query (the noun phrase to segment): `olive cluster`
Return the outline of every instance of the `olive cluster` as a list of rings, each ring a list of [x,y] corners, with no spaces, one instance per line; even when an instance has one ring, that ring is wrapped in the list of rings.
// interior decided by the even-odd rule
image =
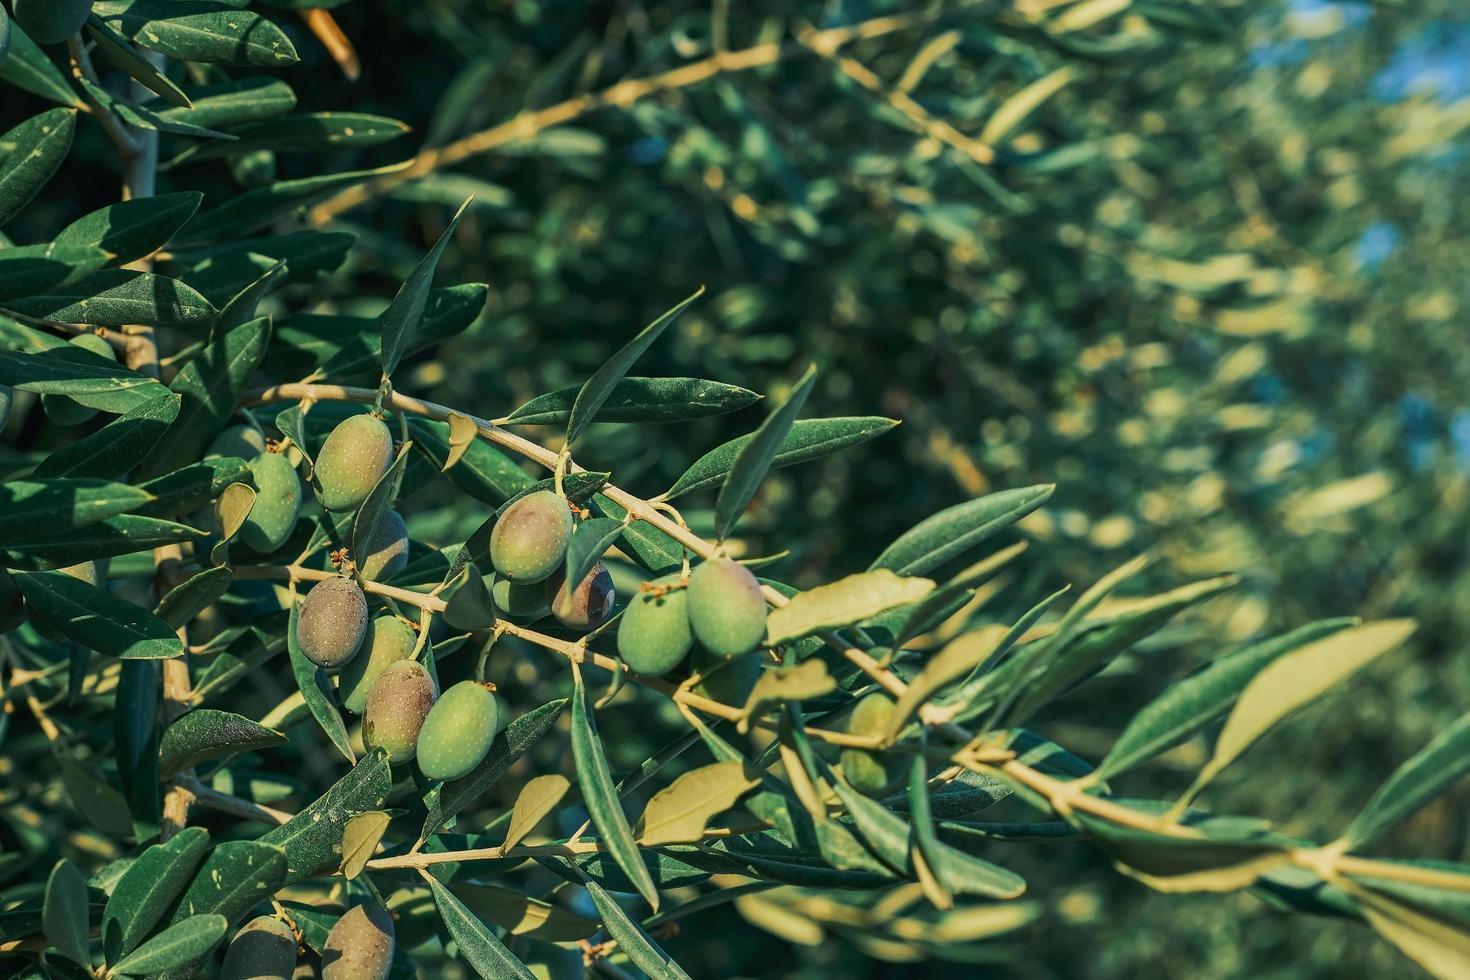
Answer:
[[[320,977],[324,980],[385,980],[390,975],[396,944],[394,923],[390,913],[376,904],[361,904],[353,907],[337,920],[322,946]],[[297,940],[290,927],[281,919],[271,916],[260,916],[242,926],[229,944],[219,976],[221,980],[289,980],[297,970]]]
[[[599,560],[571,590],[566,585],[565,557],[575,525],[569,502],[551,490],[530,492],[509,504],[494,525],[490,540],[490,555],[496,573],[491,592],[497,611],[515,622],[533,622],[550,614],[570,629],[593,630],[608,622],[617,599],[610,574]]]

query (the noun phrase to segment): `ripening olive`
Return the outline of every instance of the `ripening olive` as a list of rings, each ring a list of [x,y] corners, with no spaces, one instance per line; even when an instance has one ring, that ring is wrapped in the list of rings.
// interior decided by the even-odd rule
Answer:
[[[761,672],[761,654],[752,653],[733,658],[727,658],[696,646],[690,655],[690,669],[703,675],[703,679],[692,687],[694,693],[731,706],[740,707],[745,704]]]
[[[69,396],[60,394],[43,394],[41,398],[43,409],[50,419],[60,425],[71,426],[82,424],[92,419],[97,413],[96,409],[82,405]],[[85,333],[72,338],[71,343],[111,361],[116,361],[116,355],[109,343],[95,334]]]
[[[12,5],[15,21],[30,38],[39,44],[51,44],[63,42],[80,31],[92,9],[92,0],[14,0]]]
[[[438,692],[426,669],[417,661],[403,660],[386,666],[374,684],[364,707],[362,733],[364,744],[370,751],[380,747],[386,750],[392,763],[401,763],[414,759],[419,734],[425,719],[435,701]]]
[[[336,670],[346,665],[357,653],[362,644],[367,627],[368,609],[362,589],[352,579],[337,577],[320,582],[308,592],[299,612],[296,633],[300,650],[312,663],[329,670]]]
[[[672,575],[644,584],[649,586],[632,598],[620,622],[618,633],[618,650],[627,666],[638,673],[654,675],[664,673],[676,666],[688,652],[693,643],[688,613],[688,590],[680,585],[678,575]]]
[[[599,561],[594,565],[574,591],[568,594],[564,570],[546,581],[546,590],[551,612],[563,625],[576,629],[594,629],[604,624],[611,616],[615,601],[615,591],[611,577],[605,565]]]
[[[883,754],[860,749],[844,748],[839,756],[843,774],[852,787],[869,796],[881,796],[893,791],[901,780],[905,766],[904,759],[895,756],[886,758]],[[847,732],[859,735],[878,735],[885,732],[895,710],[895,702],[885,693],[875,690],[857,702],[848,719]]]
[[[758,581],[746,568],[727,558],[719,558],[700,563],[691,573],[688,591],[689,614],[694,634],[701,644],[712,653],[731,657],[752,652],[764,638],[766,626],[766,605]]]
[[[15,582],[7,570],[0,567],[0,634],[9,633],[20,625],[24,617],[24,603],[23,596]]]
[[[356,556],[359,573],[369,581],[384,582],[401,572],[408,562],[409,542],[405,521],[397,511],[390,509],[383,513],[367,546],[367,554]]]
[[[418,738],[417,763],[422,774],[430,780],[453,780],[470,773],[484,758],[496,734],[497,703],[493,693],[482,683],[472,680],[464,680],[451,687],[436,701],[425,719]]]
[[[265,438],[260,430],[244,424],[227,427],[217,435],[208,448],[203,458],[208,459],[232,457],[250,461],[266,451]]]
[[[219,980],[290,980],[295,970],[297,957],[297,944],[290,928],[286,923],[272,916],[263,915],[253,919],[240,928],[229,944],[219,976]]]
[[[499,573],[512,582],[521,583],[542,582],[561,566],[573,529],[573,520],[567,501],[553,491],[543,490],[528,494],[509,505],[497,520],[491,533],[490,548],[492,562]]]
[[[339,677],[338,690],[343,706],[353,714],[362,714],[372,689],[379,677],[389,665],[407,659],[416,645],[416,635],[406,622],[394,615],[382,614],[371,620],[358,655],[345,667]]]
[[[374,904],[357,905],[344,914],[331,929],[321,951],[322,980],[386,980],[391,968],[395,944],[395,930],[391,915],[384,909]]]
[[[302,490],[298,474],[284,455],[279,453],[265,453],[251,458],[248,464],[257,492],[255,502],[240,531],[240,540],[248,547],[258,552],[271,552],[282,546],[295,528],[302,501]]]
[[[320,488],[319,497],[322,507],[335,512],[351,511],[359,507],[391,464],[393,456],[392,436],[386,424],[380,419],[368,414],[352,415],[338,424],[328,436],[315,462],[316,474]]]
[[[523,623],[529,623],[542,618],[550,613],[545,584],[540,582],[527,584],[514,583],[497,574],[492,585],[491,594],[497,614],[502,614],[510,620]]]

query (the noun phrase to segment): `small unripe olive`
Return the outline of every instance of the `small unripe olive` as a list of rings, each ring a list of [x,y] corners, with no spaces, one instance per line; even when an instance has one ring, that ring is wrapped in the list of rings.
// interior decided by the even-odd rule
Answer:
[[[355,556],[360,574],[369,581],[384,582],[401,572],[408,562],[409,542],[406,524],[402,516],[394,509],[383,513],[368,544],[367,554]]]
[[[13,11],[16,22],[29,37],[39,44],[50,44],[59,43],[78,33],[91,11],[93,0],[13,0]]]
[[[24,606],[23,595],[7,570],[0,567],[0,634],[9,633],[20,625],[24,617]]]
[[[83,405],[69,396],[60,394],[43,394],[41,400],[43,409],[50,419],[60,425],[70,426],[82,424],[90,420],[97,414],[97,410]],[[115,362],[116,356],[111,344],[95,334],[85,333],[71,338],[70,343]]]
[[[551,612],[563,625],[576,629],[594,629],[604,624],[611,616],[615,601],[615,591],[611,576],[603,562],[597,562],[572,592],[568,592],[564,570],[547,581],[546,590]]]
[[[689,579],[688,598],[691,624],[694,634],[701,644],[712,653],[730,657],[752,652],[764,639],[766,626],[766,605],[757,580],[747,569],[730,559],[721,558],[703,562],[694,568]]]
[[[295,970],[297,957],[297,943],[289,927],[281,920],[269,915],[261,915],[241,927],[229,944],[219,976],[219,980],[290,980]]]
[[[387,667],[408,657],[416,643],[416,635],[406,622],[394,615],[382,614],[371,620],[358,655],[349,662],[339,675],[338,690],[344,708],[355,714],[362,714],[373,686]]]
[[[740,707],[745,704],[762,670],[760,653],[751,653],[732,658],[727,658],[696,646],[690,656],[690,669],[702,675],[703,679],[692,687],[694,693],[731,706]]]
[[[861,749],[845,748],[840,752],[840,762],[843,774],[852,787],[869,796],[882,796],[894,791],[902,777],[906,762],[901,758]],[[858,735],[878,735],[885,732],[895,709],[895,703],[886,693],[875,691],[863,697],[852,710],[847,723],[847,732]]]
[[[299,612],[297,624],[297,640],[301,651],[312,663],[329,670],[337,670],[344,666],[357,654],[366,633],[368,612],[365,596],[356,582],[344,577],[336,577],[318,583],[308,592]]]
[[[321,958],[323,980],[386,980],[391,968],[395,945],[395,930],[391,915],[384,909],[376,905],[365,904],[356,906],[344,914],[332,928],[323,946]]]
[[[632,598],[620,622],[618,632],[618,650],[627,666],[638,673],[652,675],[663,674],[678,664],[688,652],[694,642],[688,616],[688,590],[678,585],[680,577],[672,575],[647,583],[655,588],[642,590]]]
[[[562,564],[573,529],[573,519],[566,500],[549,489],[528,494],[512,503],[497,520],[491,533],[490,548],[492,562],[499,573],[512,582],[521,583],[542,582]]]
[[[386,750],[392,763],[403,763],[414,758],[421,728],[437,697],[437,690],[426,669],[417,661],[403,660],[386,666],[373,686],[364,708],[362,733],[364,744],[370,751],[380,747]]]
[[[242,424],[227,427],[216,436],[206,451],[204,459],[233,457],[250,461],[266,451],[265,438],[260,431],[252,426]]]
[[[513,621],[528,623],[542,618],[550,613],[547,596],[547,590],[544,583],[519,584],[497,575],[492,585],[491,594],[497,613]]]
[[[283,545],[295,527],[302,502],[301,482],[296,471],[285,456],[279,453],[263,453],[250,459],[248,466],[255,484],[257,493],[254,504],[240,531],[240,540],[249,548],[259,552],[271,552]]]
[[[417,763],[422,774],[430,780],[452,780],[468,774],[483,760],[495,736],[498,709],[495,697],[482,683],[472,680],[464,680],[451,687],[436,701],[425,719],[418,738]]]
[[[392,435],[383,420],[367,414],[352,415],[338,424],[328,436],[314,464],[320,489],[320,502],[327,510],[338,512],[350,511],[359,507],[391,464],[393,456]]]

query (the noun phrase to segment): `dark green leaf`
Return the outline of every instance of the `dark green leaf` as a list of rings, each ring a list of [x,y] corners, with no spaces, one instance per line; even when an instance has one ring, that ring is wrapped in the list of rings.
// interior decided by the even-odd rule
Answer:
[[[490,287],[482,283],[469,283],[430,290],[418,328],[407,338],[404,356],[426,349],[465,330],[476,320],[484,309]],[[346,384],[363,381],[375,381],[380,375],[381,353],[381,334],[371,319],[342,317],[337,319],[343,322],[346,335],[353,338],[320,366],[320,376],[333,383]]]
[[[45,561],[57,567],[88,560],[114,557],[206,537],[204,532],[189,526],[147,516],[124,514],[82,528],[57,531],[9,549],[11,553]]]
[[[663,314],[647,326],[597,370],[579,390],[568,415],[566,444],[571,445],[594,419],[636,361],[661,334],[670,325],[705,291],[702,285],[696,292]]]
[[[190,881],[209,844],[209,834],[201,828],[187,827],[165,842],[148,847],[129,868],[112,891],[102,916],[102,930],[108,962],[112,962],[134,949],[167,914],[172,903]]]
[[[169,431],[169,437],[148,460],[144,468],[149,475],[168,473],[197,460],[211,441],[225,428],[263,355],[270,338],[270,319],[263,317],[240,324],[217,337],[176,375],[169,387],[182,398],[178,419]]]
[[[383,518],[392,510],[398,495],[412,447],[411,442],[401,445],[394,461],[374,486],[355,514],[352,527],[351,553],[360,562],[371,554]]]
[[[566,562],[566,580],[573,589],[582,581],[611,545],[621,534],[623,522],[607,518],[591,518],[578,524],[568,546]]]
[[[490,929],[435,877],[429,877],[428,881],[442,920],[458,946],[459,953],[479,976],[488,980],[498,980],[503,977],[533,978],[533,974],[500,940]]]
[[[292,602],[287,630],[287,648],[293,676],[309,711],[337,750],[351,763],[355,761],[347,731],[323,673],[319,667],[310,661],[300,649],[297,637],[297,622],[299,615],[300,599]]]
[[[1055,486],[1039,485],[995,493],[949,508],[922,521],[889,545],[870,567],[874,569],[888,568],[902,575],[922,575],[961,555],[1037,508],[1051,496]]]
[[[234,456],[203,461],[146,482],[140,487],[155,497],[153,502],[141,509],[142,513],[158,516],[170,516],[194,511],[216,498],[232,483],[245,482],[249,479],[245,461]]]
[[[85,105],[71,88],[64,77],[44,51],[17,26],[12,23],[10,31],[10,49],[8,57],[0,59],[0,80],[65,106],[81,109]]]
[[[65,394],[85,406],[120,414],[157,398],[167,390],[157,381],[73,344],[65,343],[50,349],[31,354],[0,352],[0,384],[40,394]]]
[[[89,943],[89,904],[86,881],[81,872],[70,861],[62,860],[54,866],[46,883],[43,913],[43,925],[46,938],[63,956],[80,965],[90,966]]]
[[[96,43],[96,52],[103,59],[126,73],[141,85],[159,96],[166,102],[175,106],[186,108],[190,106],[189,98],[157,67],[133,49],[124,37],[94,14],[90,14],[86,24],[87,31]]]
[[[75,127],[76,109],[52,109],[26,120],[0,136],[0,227],[12,219],[34,196],[55,172],[69,151]]]
[[[716,537],[721,540],[729,535],[776,459],[813,386],[816,376],[816,367],[811,365],[793,388],[786,399],[770,413],[750,438],[736,453],[722,485],[716,502],[715,521]]]
[[[103,0],[93,5],[94,15],[135,43],[179,60],[238,65],[280,67],[300,60],[291,42],[279,28],[261,16],[220,0]]]
[[[285,824],[265,834],[260,840],[265,843],[277,845],[285,849],[288,864],[287,883],[299,881],[324,868],[335,868],[340,861],[339,850],[346,822],[357,814],[382,808],[392,784],[391,768],[385,752],[379,750],[364,757],[323,795]]]
[[[169,240],[197,211],[204,195],[193,191],[183,191],[116,203],[92,212],[71,223],[56,236],[55,244],[80,247],[94,246],[112,253],[112,264],[122,265],[145,257],[167,244]]]
[[[169,625],[133,603],[60,572],[29,572],[14,570],[11,574],[30,603],[43,613],[48,621],[69,638],[89,649],[126,659],[160,659],[181,656],[184,652],[182,644]]]
[[[297,98],[287,82],[267,77],[248,77],[210,85],[190,88],[187,93],[193,104],[189,107],[173,107],[157,101],[146,103],[145,107],[168,119],[212,129],[271,118],[293,110]]]
[[[771,464],[772,470],[819,458],[879,436],[896,426],[897,421],[879,417],[845,418],[797,420],[782,443]],[[687,493],[719,485],[726,477],[738,454],[754,438],[752,434],[738,437],[708,452],[687,469],[669,490],[662,495],[662,499],[672,499]]]
[[[202,570],[172,589],[159,602],[154,611],[157,616],[175,628],[182,627],[205,609],[213,605],[227,591],[233,580],[233,571],[228,565]]]
[[[310,282],[342,265],[357,236],[348,233],[309,231],[241,240],[233,238],[217,247],[182,250],[174,254],[175,261],[194,264],[180,277],[216,305],[226,302],[273,272],[275,276],[269,281],[272,288],[289,283]],[[291,364],[290,371],[299,371],[304,366],[297,362]]]
[[[689,975],[662,950],[601,885],[590,880],[583,883],[610,936],[618,942],[620,948],[639,969],[655,980],[688,980]]]
[[[408,349],[425,313],[432,284],[439,260],[452,237],[469,202],[466,201],[453,216],[435,243],[400,288],[389,306],[379,318],[380,348],[384,378],[389,378]]]
[[[614,386],[592,421],[609,422],[676,422],[724,414],[747,406],[760,398],[758,394],[738,387],[704,379],[625,377]],[[518,424],[560,424],[566,422],[581,388],[573,386],[535,397],[518,408],[507,417],[507,421]]]
[[[118,117],[122,122],[139,130],[148,130],[185,136],[226,141],[233,139],[227,134],[185,123],[177,122],[134,104],[126,98],[114,94],[99,84],[84,77],[77,79],[90,99]]]
[[[622,548],[630,554],[646,569],[654,575],[662,575],[681,567],[685,553],[683,546],[663,532],[642,521],[634,521],[623,528],[620,537]],[[621,523],[627,512],[608,498],[600,494],[594,498],[599,509]]]
[[[75,528],[84,526],[139,507],[153,499],[145,490],[125,484],[86,479],[21,480],[0,484],[0,538],[10,542],[21,542],[47,527]]]
[[[1357,848],[1409,816],[1437,797],[1470,768],[1470,714],[1466,714],[1442,732],[1427,746],[1400,766],[1380,788],[1352,824],[1344,836],[1350,847]]]
[[[163,439],[180,412],[180,398],[166,390],[161,390],[153,400],[136,405],[102,428],[80,440],[53,453],[37,467],[36,475],[50,477],[87,477],[108,478],[122,475],[132,468]],[[48,534],[59,528],[47,527]]]
[[[47,245],[25,246],[0,249],[0,302],[6,302],[66,285],[106,265],[110,255],[101,249],[90,247],[77,247],[53,243]]]
[[[176,244],[185,245],[208,243],[242,237],[270,224],[296,210],[348,187],[401,170],[406,164],[395,165],[371,170],[348,172],[282,181],[235,196],[225,203],[195,216],[183,229]]]
[[[123,974],[135,974],[166,970],[204,957],[223,939],[229,927],[228,921],[218,913],[193,916],[175,923],[111,966],[113,972]]]
[[[59,287],[6,304],[14,311],[29,316],[61,322],[100,325],[145,324],[157,326],[184,326],[210,321],[218,312],[202,295],[184,283],[153,273],[109,268],[93,273],[63,287]]]
[[[203,761],[253,750],[277,747],[286,743],[286,736],[238,714],[209,708],[198,708],[179,716],[164,730],[160,744],[160,770],[163,777],[168,778]]]
[[[448,471],[449,478],[463,491],[483,503],[499,506],[537,482],[535,478],[526,473],[515,459],[482,438],[471,442],[457,464]],[[437,468],[441,470],[449,455],[448,428],[446,424],[416,418],[409,421],[409,429],[414,445]]]
[[[170,925],[197,915],[216,914],[223,916],[232,927],[258,905],[268,901],[285,882],[287,858],[281,847],[262,839],[258,841],[244,840],[222,842],[214,846],[198,869],[170,917]]]
[[[129,659],[120,664],[113,714],[113,731],[118,772],[127,797],[135,828],[145,825],[156,825],[161,815],[162,787],[158,775],[157,745],[159,733],[158,715],[161,696],[161,662]]]
[[[582,793],[593,822],[601,835],[611,856],[656,913],[659,902],[658,892],[642,860],[611,776],[581,675],[576,672],[571,718],[573,756],[580,781]]]
[[[230,134],[238,138],[233,142],[196,144],[172,159],[169,167],[189,162],[260,150],[322,152],[342,147],[360,147],[376,145],[403,136],[412,128],[396,119],[362,113],[344,112],[286,114],[267,120],[245,123],[232,127]]]

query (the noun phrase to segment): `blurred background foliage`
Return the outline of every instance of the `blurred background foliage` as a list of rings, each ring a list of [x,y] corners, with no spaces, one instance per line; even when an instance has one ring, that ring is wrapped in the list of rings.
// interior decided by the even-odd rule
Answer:
[[[1149,588],[1234,570],[1244,583],[1042,718],[1038,727],[1086,757],[1099,758],[1124,719],[1212,648],[1326,615],[1413,616],[1422,625],[1414,643],[1287,727],[1205,797],[1217,810],[1260,814],[1303,836],[1333,836],[1388,772],[1470,703],[1461,637],[1470,621],[1470,349],[1465,340],[1470,21],[1460,2],[1029,0],[967,4],[640,2],[377,0],[333,9],[362,66],[352,81],[299,20],[279,16],[306,63],[287,72],[303,108],[375,112],[409,122],[412,134],[369,151],[188,163],[160,176],[160,190],[201,186],[219,201],[267,173],[293,177],[387,164],[580,94],[733,50],[793,41],[804,31],[906,12],[917,24],[828,54],[798,49],[778,62],[593,112],[315,218],[359,238],[342,268],[276,296],[281,309],[377,313],[468,191],[477,198],[441,265],[441,282],[489,281],[491,302],[477,326],[418,361],[399,387],[493,418],[538,393],[581,382],[623,338],[703,282],[710,292],[638,371],[714,378],[778,394],[812,357],[825,366],[809,414],[888,414],[904,423],[879,441],[770,480],[738,546],[756,555],[799,543],[778,574],[803,586],[856,570],[916,518],[987,490],[1055,480],[1053,503],[1023,526],[1034,547],[971,613],[1005,622],[1061,582],[1088,583],[1139,551],[1156,555]],[[1408,962],[1360,927],[1277,914],[1253,897],[1163,896],[1108,871],[1104,857],[1080,844],[1015,855],[1049,912],[993,966],[904,966],[829,945],[782,944],[720,910],[689,920],[680,958],[695,976],[1065,976],[1318,977],[1414,975]],[[647,495],[666,487],[702,451],[753,427],[759,407],[674,429],[599,425],[577,457]],[[8,231],[36,241],[113,198],[114,151],[89,126],[60,177],[69,191],[32,206]],[[1466,860],[1466,805],[1450,795],[1398,831],[1394,852]],[[416,537],[447,542],[483,517],[441,492],[411,508]],[[1125,789],[1137,796],[1180,791],[1204,753],[1194,742]],[[607,723],[631,762],[661,743],[625,712]],[[44,106],[7,88],[0,130]],[[711,499],[691,498],[684,516],[705,529]]]

